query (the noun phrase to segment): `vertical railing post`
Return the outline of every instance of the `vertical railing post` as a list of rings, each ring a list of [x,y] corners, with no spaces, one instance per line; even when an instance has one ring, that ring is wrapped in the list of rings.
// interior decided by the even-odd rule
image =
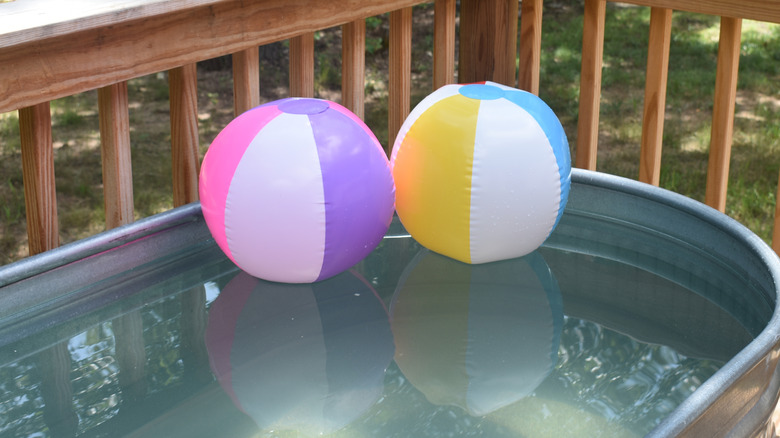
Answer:
[[[19,116],[23,179],[25,198],[27,227],[30,256],[55,248],[59,245],[59,237],[52,140],[51,131],[51,116],[49,101],[34,106],[19,109]]]
[[[234,115],[237,116],[250,109],[260,105],[259,75],[259,51],[257,47],[251,47],[251,48],[232,54],[233,84],[234,108]]]
[[[365,45],[366,27],[364,18],[356,21],[342,25],[342,104],[360,118],[364,120],[365,71]]]
[[[412,36],[412,8],[410,7],[390,12],[389,61],[388,112],[388,152],[392,149],[397,134],[410,111],[411,101],[411,58],[412,46],[411,42]]]
[[[541,49],[543,0],[523,0],[521,6],[520,43],[518,53],[519,60],[518,79],[518,88],[525,90],[537,95],[539,91],[539,78],[541,59]]]
[[[433,89],[435,90],[443,86],[454,82],[455,48],[456,0],[436,0],[434,6],[434,53],[433,74]]]
[[[721,21],[714,101],[710,148],[705,198],[706,204],[722,212],[725,211],[733,130],[738,70],[740,51],[742,19],[722,16]]]
[[[129,128],[128,95],[127,82],[122,82],[98,89],[99,126],[100,130],[106,228],[109,229],[132,222],[134,214],[133,193],[133,185]]]
[[[460,10],[459,83],[489,80],[515,87],[516,76],[517,30],[518,0],[462,0]]]
[[[310,32],[290,39],[289,60],[289,88],[291,97],[314,97],[314,33]]]
[[[577,145],[575,163],[576,167],[592,170],[596,170],[601,85],[606,5],[606,0],[585,0],[584,21],[582,41],[582,56],[580,86],[580,94]]]
[[[198,200],[199,145],[197,110],[197,68],[195,63],[169,70],[170,106],[172,155],[173,190],[173,200],[174,206],[180,206]]]
[[[639,176],[640,181],[658,186],[660,181],[660,175],[665,108],[672,19],[672,9],[652,7],[651,11],[644,106]]]

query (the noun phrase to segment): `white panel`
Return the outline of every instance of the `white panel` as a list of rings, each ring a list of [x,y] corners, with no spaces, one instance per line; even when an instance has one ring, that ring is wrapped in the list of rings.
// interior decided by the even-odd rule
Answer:
[[[255,276],[274,281],[311,282],[317,278],[321,269],[325,242],[325,217],[324,194],[320,164],[308,116],[284,113],[268,123],[253,140],[236,170],[227,199],[225,220],[229,247],[239,267]]]
[[[470,247],[472,263],[481,263],[525,255],[535,249],[546,239],[555,221],[559,205],[560,181],[557,164],[545,133],[530,114],[510,101],[503,99],[482,101],[478,117],[472,178]]]
[[[485,415],[530,395],[553,369],[552,354],[554,346],[554,315],[547,292],[530,265],[523,259],[503,264],[472,268],[468,322],[468,339],[466,367],[469,380],[466,396],[469,411],[477,415]]]
[[[258,313],[253,315],[243,315],[237,323],[236,334],[244,336],[235,340],[231,354],[232,388],[244,411],[262,428],[295,429],[299,428],[313,435],[332,430],[329,424],[330,420],[323,415],[329,389],[327,370],[327,352],[320,312],[313,290],[307,285],[295,286],[261,283],[253,292],[246,307]]]

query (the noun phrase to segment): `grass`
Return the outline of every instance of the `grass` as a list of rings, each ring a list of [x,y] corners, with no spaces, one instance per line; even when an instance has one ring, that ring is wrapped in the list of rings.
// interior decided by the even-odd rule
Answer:
[[[744,21],[727,213],[739,220],[767,241],[771,238],[780,150],[780,25]],[[674,12],[661,177],[661,186],[702,201],[704,197],[717,52],[719,18]],[[606,18],[598,170],[633,178],[637,178],[650,9],[609,3]],[[71,241],[102,231],[104,218],[96,95],[94,91],[52,101],[53,136],[61,242]],[[165,72],[128,81],[135,211],[137,219],[172,208],[172,197],[168,87]],[[582,24],[582,2],[546,2],[544,14],[540,95],[558,113],[573,147],[576,143]],[[0,114],[0,265],[27,255],[18,119],[15,112]],[[219,131],[232,119],[232,82],[229,56],[199,64],[199,130],[202,154]],[[367,19],[366,121],[384,145],[387,141],[387,98],[388,14]],[[339,101],[341,75],[339,29],[326,29],[315,34],[316,96]],[[432,38],[432,5],[425,5],[414,9],[413,83],[412,104],[418,102],[431,90]],[[287,97],[287,44],[283,42],[261,47],[261,92],[263,101]]]
[[[743,27],[738,92],[726,213],[745,224],[765,240],[770,242],[780,159],[780,26],[745,20]],[[719,31],[719,18],[675,11],[673,20],[660,186],[703,201],[705,192]],[[600,128],[598,170],[632,178],[638,178],[646,55],[650,14],[648,8],[626,6],[609,3],[606,20]],[[543,35],[542,81],[540,95],[555,109],[565,126],[571,144],[576,144],[580,50],[582,26],[580,9],[574,6],[569,9],[545,12]]]

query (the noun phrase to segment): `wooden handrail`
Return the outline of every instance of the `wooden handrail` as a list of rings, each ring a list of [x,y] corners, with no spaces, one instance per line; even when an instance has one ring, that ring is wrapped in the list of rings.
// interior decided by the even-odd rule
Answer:
[[[0,101],[0,112],[10,111],[97,88],[118,82],[282,40],[375,15],[419,4],[423,0],[345,0],[311,1],[267,0],[247,2],[236,0],[135,0],[140,6],[105,13],[97,17],[75,18],[47,26],[20,29],[13,24],[22,19],[14,14],[0,14]],[[11,7],[14,3],[0,4],[0,8]]]
[[[780,23],[780,1],[776,0],[622,0],[620,2],[643,6],[662,8],[709,15],[748,19],[766,22]]]
[[[423,0],[259,0],[251,3],[238,0],[108,0],[90,11],[35,10],[51,0],[30,0],[0,5],[0,112],[19,109],[28,225],[31,254],[46,250],[59,244],[51,137],[50,100],[98,88],[107,228],[131,222],[134,212],[130,155],[126,81],[146,74],[169,71],[170,89],[174,206],[197,200],[199,155],[197,114],[196,61],[232,54],[234,111],[237,115],[260,104],[258,45],[290,39],[290,95],[314,96],[314,31],[340,25],[342,32],[342,103],[362,118],[364,111],[366,17],[390,13],[388,100],[388,148],[411,108],[412,7]],[[659,185],[672,9],[722,16],[706,202],[721,211],[725,208],[733,124],[742,18],[780,23],[780,0],[625,0],[633,4],[651,7],[651,17],[641,146],[639,180]],[[539,93],[542,46],[542,0],[522,0],[518,37],[518,0],[462,0],[459,12],[455,0],[434,0],[433,88],[455,81],[456,19],[460,13],[458,82],[492,80]],[[596,170],[606,4],[608,0],[585,0],[580,95],[575,166]],[[777,214],[774,235],[780,236]]]

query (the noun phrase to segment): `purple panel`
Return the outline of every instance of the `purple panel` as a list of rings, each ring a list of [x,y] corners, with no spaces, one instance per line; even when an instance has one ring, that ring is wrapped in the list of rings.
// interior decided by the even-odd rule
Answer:
[[[300,99],[289,99],[279,104],[279,109],[285,113],[311,115],[320,113],[326,111],[329,107],[329,102],[320,99],[304,98]]]
[[[361,260],[376,247],[389,226],[394,208],[394,184],[386,156],[377,148],[375,137],[344,114],[334,110],[330,110],[309,116],[320,159],[323,180],[326,217],[325,251],[322,269],[318,280],[330,277],[349,268]]]

